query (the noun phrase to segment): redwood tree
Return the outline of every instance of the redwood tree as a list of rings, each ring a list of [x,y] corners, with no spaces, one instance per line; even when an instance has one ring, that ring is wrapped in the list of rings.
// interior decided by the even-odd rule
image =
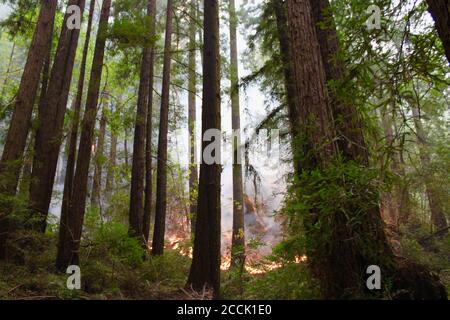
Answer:
[[[328,85],[328,90],[333,118],[338,138],[337,142],[341,153],[348,160],[353,160],[363,165],[368,165],[368,157],[367,146],[364,138],[362,124],[359,112],[354,104],[338,95],[339,89],[350,91],[352,88],[343,88],[344,81],[344,62],[341,57],[339,41],[333,16],[331,10],[329,0],[310,0],[317,37],[319,43],[321,55],[325,72],[326,81]]]
[[[104,0],[102,4],[98,29],[89,84],[88,87],[86,105],[81,127],[81,133],[73,185],[73,190],[69,205],[66,222],[62,221],[60,227],[64,229],[60,231],[59,238],[57,258],[57,266],[60,270],[64,270],[70,264],[78,265],[79,261],[79,249],[85,210],[90,159],[91,159],[91,146],[92,146],[97,108],[99,98],[105,48],[109,15],[110,14],[111,0]]]
[[[313,12],[309,0],[287,0],[287,12],[293,61],[293,76],[298,107],[299,136],[295,138],[301,143],[294,152],[302,154],[300,164],[302,173],[308,173],[317,169],[322,170],[331,165],[338,154],[338,144],[334,141],[335,131],[326,82],[326,76],[313,16]],[[376,216],[367,218],[366,225],[360,230],[352,230],[342,213],[336,212],[326,216],[321,216],[317,208],[313,208],[310,216],[305,219],[307,234],[314,246],[320,245],[321,250],[315,250],[310,247],[307,253],[311,268],[319,280],[324,294],[328,297],[342,297],[348,294],[356,295],[361,294],[363,283],[360,278],[367,263],[376,265],[380,261],[374,256],[364,256],[364,249],[358,246],[362,243],[359,238],[362,234],[357,231],[366,231],[365,237],[373,237],[372,242],[374,246],[378,246],[380,255],[388,257],[390,253],[385,241],[381,223]],[[324,229],[320,231],[314,230],[314,226],[319,220],[322,228],[334,226],[330,234]],[[317,244],[322,233],[329,234],[330,239],[326,240],[322,239],[323,244]],[[345,275],[341,274],[345,269]]]
[[[143,222],[143,236],[146,243],[149,241],[150,224],[152,207],[152,122],[154,75],[155,46],[155,42],[154,40],[156,32],[156,0],[149,0],[148,7],[148,15],[150,19],[150,38],[151,38],[149,63],[148,67],[150,72],[149,77],[149,85],[147,107],[146,135],[145,158],[145,191]]]
[[[191,0],[190,5],[189,43],[188,64],[188,115],[189,137],[189,208],[191,228],[191,233],[193,236],[195,229],[195,217],[197,208],[196,207],[198,187],[198,170],[196,158],[197,151],[196,134],[196,97],[197,93],[196,86],[197,81],[196,60],[196,55],[197,45],[196,41],[197,25],[197,0]]]
[[[377,202],[372,197],[377,197],[376,191],[367,199],[368,203],[360,203],[371,191],[364,189],[355,194],[344,204],[345,208],[334,209],[330,212],[324,211],[313,205],[304,221],[309,244],[307,248],[308,262],[313,273],[319,281],[324,295],[330,298],[359,297],[364,296],[365,290],[364,274],[368,265],[378,265],[398,289],[406,289],[414,298],[435,298],[444,296],[442,288],[423,267],[403,259],[395,259],[386,239]],[[293,62],[293,72],[299,111],[299,134],[300,148],[293,151],[300,154],[302,177],[317,177],[317,171],[327,175],[327,168],[334,166],[342,153],[344,166],[348,165],[355,171],[355,164],[363,168],[365,164],[364,157],[359,152],[352,156],[340,150],[340,145],[335,142],[335,125],[332,112],[333,108],[326,85],[326,76],[325,65],[329,60],[323,58],[315,22],[313,7],[319,3],[307,0],[287,0],[288,21]],[[307,194],[306,199],[313,195]]]
[[[29,204],[33,215],[32,220],[33,228],[44,232],[46,227],[46,220],[51,200],[56,169],[61,145],[63,137],[63,126],[73,69],[80,30],[77,28],[69,29],[67,22],[73,13],[67,12],[64,17],[63,24],[44,102],[39,107],[39,126],[36,133],[32,175],[31,180]],[[71,0],[68,5],[78,5],[82,13],[85,5],[85,0]]]
[[[95,0],[91,0],[90,3],[88,20],[86,32],[86,36],[83,49],[82,58],[80,65],[80,71],[77,86],[77,92],[73,107],[74,114],[71,125],[68,141],[68,151],[66,168],[62,203],[61,207],[60,224],[60,232],[67,230],[63,227],[61,227],[61,223],[66,223],[68,208],[72,191],[76,156],[76,147],[78,136],[80,118],[80,114],[83,97],[86,68],[88,54],[90,41],[93,17],[95,9]]]
[[[0,163],[0,176],[2,180],[0,188],[0,194],[6,197],[14,196],[17,188],[21,167],[20,163],[23,155],[27,140],[33,108],[33,104],[36,96],[42,69],[50,48],[53,31],[53,24],[55,16],[57,4],[57,0],[41,0],[41,7],[32,42],[28,51],[27,58],[19,87],[14,104],[14,110],[6,138]],[[10,210],[9,205],[5,203],[0,213],[0,259],[4,259],[6,254],[5,248],[9,226],[9,221],[8,217]]]
[[[156,198],[155,218],[155,222],[152,247],[152,254],[157,255],[163,254],[164,248],[165,227],[167,200],[167,153],[168,127],[169,99],[171,59],[171,45],[173,26],[173,0],[168,0],[167,7],[167,16],[165,39],[164,57],[161,102],[158,147]]]
[[[230,45],[230,92],[232,115],[232,165],[233,201],[233,219],[231,257],[231,266],[240,266],[244,263],[245,251],[245,230],[244,221],[242,167],[240,155],[241,142],[240,141],[240,117],[239,84],[238,62],[237,41],[237,24],[238,24],[234,0],[229,0]]]
[[[144,203],[143,201],[146,158],[145,150],[146,146],[146,124],[147,118],[151,71],[150,67],[152,56],[152,48],[149,42],[154,40],[149,38],[149,41],[145,44],[142,55],[140,75],[140,81],[138,93],[137,108],[135,123],[134,141],[133,150],[132,171],[130,197],[129,224],[129,234],[140,238],[143,233],[143,225]],[[147,8],[147,15],[152,20],[152,4],[149,0]]]
[[[206,164],[203,158],[203,152],[208,145],[209,141],[202,141],[202,158],[200,169],[199,189],[197,207],[197,216],[194,240],[193,258],[187,285],[196,290],[202,290],[205,286],[213,289],[216,296],[220,296],[221,228],[221,203],[220,199],[221,181],[221,163]],[[219,2],[214,0],[204,2],[204,24],[203,97],[202,120],[202,138],[207,130],[212,129],[221,130],[220,96],[220,56],[219,49],[220,45],[219,32]]]
[[[14,109],[6,139],[0,163],[0,174],[7,179],[1,185],[1,193],[5,195],[15,195],[20,173],[20,164],[16,162],[21,160],[25,147],[31,120],[33,105],[36,95],[43,66],[51,46],[51,39],[53,32],[53,25],[57,4],[57,0],[43,0],[41,4],[41,8],[32,40],[23,72],[19,88],[14,103]]]
[[[297,137],[299,128],[298,122],[299,120],[296,93],[295,83],[294,83],[291,52],[289,31],[287,21],[286,3],[282,1],[273,0],[271,4],[272,6],[273,4],[276,21],[276,29],[280,47],[280,53],[283,71],[285,92],[285,98],[288,108],[291,137]],[[294,168],[297,173],[301,172],[299,165],[299,161],[298,157],[294,152],[293,156]],[[293,143],[293,148],[297,147]]]

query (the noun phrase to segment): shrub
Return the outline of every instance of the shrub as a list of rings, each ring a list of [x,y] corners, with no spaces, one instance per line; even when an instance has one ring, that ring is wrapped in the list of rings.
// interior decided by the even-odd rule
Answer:
[[[282,267],[268,272],[262,275],[257,275],[250,278],[250,280],[245,283],[243,299],[281,300],[299,300],[314,299],[320,296],[317,285],[310,275],[305,265],[303,264],[288,263]]]
[[[191,261],[190,258],[180,255],[177,251],[166,250],[164,256],[150,256],[145,262],[143,268],[143,279],[153,282],[163,283],[165,286],[176,287],[181,287],[185,284],[189,270]]]
[[[83,248],[83,253],[86,257],[97,259],[105,262],[111,265],[113,264],[118,265],[123,264],[132,267],[136,267],[142,264],[143,258],[145,255],[145,251],[138,239],[129,236],[127,228],[125,225],[113,221],[100,225],[100,227],[92,232],[92,239],[82,244]]]

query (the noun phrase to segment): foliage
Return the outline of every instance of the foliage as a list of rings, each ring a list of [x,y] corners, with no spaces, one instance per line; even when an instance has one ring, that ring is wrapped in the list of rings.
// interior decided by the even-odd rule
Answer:
[[[307,266],[304,264],[288,263],[279,268],[258,276],[251,277],[244,285],[244,293],[242,298],[252,300],[256,299],[267,300],[303,300],[316,299],[320,297],[317,285],[310,275]]]
[[[283,212],[289,219],[289,232],[295,239],[302,240],[298,235],[306,232],[308,240],[306,244],[307,249],[319,250],[326,247],[335,228],[334,221],[336,215],[342,215],[351,229],[358,230],[356,226],[360,225],[365,216],[373,207],[378,205],[378,198],[382,185],[375,170],[362,167],[352,162],[344,163],[336,162],[330,164],[325,168],[302,172],[300,177],[295,179],[291,186],[290,196],[286,202]],[[291,240],[285,243],[285,248],[289,251],[300,246]],[[362,239],[365,237],[361,234],[357,237]]]
[[[109,221],[100,225],[97,229],[92,232],[92,239],[90,239],[92,245],[88,242],[86,243],[86,247],[83,251],[83,253],[91,257],[102,257],[103,261],[107,261],[112,265],[121,264],[126,265],[132,268],[137,267],[142,264],[142,259],[145,255],[145,252],[138,239],[134,238],[128,236],[128,231],[127,226],[113,221]]]
[[[169,251],[163,256],[155,257],[147,256],[146,252],[135,238],[130,238],[124,225],[114,222],[109,222],[100,226],[92,232],[92,239],[82,240],[81,247],[82,262],[80,266],[82,290],[69,290],[66,286],[66,282],[69,275],[57,272],[54,266],[54,257],[56,253],[56,234],[43,235],[38,233],[19,232],[14,235],[13,241],[16,245],[17,250],[14,256],[17,260],[6,262],[0,262],[0,299],[133,299],[142,299],[157,298],[161,296],[170,296],[170,292],[174,292],[184,285],[189,267],[190,259],[181,255],[176,251]]]

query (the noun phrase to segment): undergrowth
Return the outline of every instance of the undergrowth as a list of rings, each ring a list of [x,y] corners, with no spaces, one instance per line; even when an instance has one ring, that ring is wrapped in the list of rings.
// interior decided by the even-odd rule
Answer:
[[[17,232],[10,242],[11,259],[0,263],[0,299],[151,299],[170,299],[172,293],[183,287],[186,281],[191,259],[185,257],[174,251],[168,251],[162,256],[155,257],[148,255],[135,238],[128,237],[126,227],[118,223],[111,222],[104,224],[97,229],[90,233],[90,237],[82,241],[80,254],[81,290],[68,290],[67,285],[67,280],[70,274],[57,272],[55,265],[56,246],[57,238],[55,233],[48,233],[44,235],[25,231]]]

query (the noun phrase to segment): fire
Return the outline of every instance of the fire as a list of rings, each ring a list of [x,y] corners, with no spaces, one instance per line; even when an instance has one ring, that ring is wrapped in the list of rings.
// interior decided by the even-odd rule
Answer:
[[[248,273],[253,274],[251,275],[263,274],[269,271],[275,270],[283,266],[282,265],[281,263],[273,262],[263,262],[259,261],[257,262],[247,261],[245,265],[245,268]],[[222,256],[221,266],[220,267],[222,271],[225,271],[229,269],[231,265],[231,259],[229,255],[224,255],[226,256]]]
[[[250,274],[255,275],[263,274],[269,271],[272,271],[278,269],[282,267],[282,263],[274,262],[269,262],[271,263],[267,263],[255,265],[248,265],[247,264],[246,269]]]
[[[182,246],[182,242],[186,241],[185,240],[184,238],[176,235],[173,235],[169,237],[168,245],[167,243],[166,247],[167,249],[174,250],[178,251],[182,256],[188,257],[192,259],[193,255],[193,249],[191,246],[187,247]]]
[[[258,275],[281,268],[284,263],[271,261],[266,261],[256,254],[250,254],[247,258],[245,265],[245,268],[248,273],[254,275]],[[170,250],[175,250],[179,252],[182,256],[188,257],[192,259],[193,255],[193,249],[191,246],[187,247],[182,245],[186,238],[177,235],[173,235],[169,237],[166,248]],[[220,268],[223,272],[229,269],[231,264],[231,259],[229,253],[222,256]],[[307,258],[304,254],[303,256],[296,256],[293,262],[297,264],[303,263],[307,261]]]
[[[222,256],[221,260],[221,264],[220,269],[223,271],[225,271],[229,269],[231,265],[231,258],[228,256]]]
[[[294,262],[297,264],[303,263],[307,261],[307,256],[305,255],[301,256],[297,256],[294,258]]]

